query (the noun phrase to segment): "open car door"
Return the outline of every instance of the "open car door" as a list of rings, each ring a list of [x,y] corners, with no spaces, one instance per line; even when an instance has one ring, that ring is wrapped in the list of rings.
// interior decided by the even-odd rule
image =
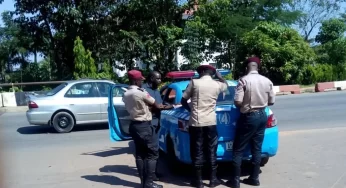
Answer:
[[[108,99],[108,120],[110,136],[111,141],[119,141],[132,139],[129,133],[129,126],[131,121],[130,116],[126,109],[125,108],[124,102],[122,101],[122,97],[123,93],[128,89],[123,85],[115,85],[109,90]]]

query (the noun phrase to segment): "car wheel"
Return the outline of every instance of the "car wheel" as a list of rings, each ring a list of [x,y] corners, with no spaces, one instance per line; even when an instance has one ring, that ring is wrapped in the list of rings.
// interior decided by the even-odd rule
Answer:
[[[59,113],[55,114],[52,120],[52,125],[55,130],[59,133],[66,133],[70,132],[73,128],[75,124],[74,118],[73,117],[70,113],[62,111],[63,112],[57,112]]]
[[[261,167],[265,166],[269,161],[269,157],[263,157],[261,160],[261,164],[260,162]]]

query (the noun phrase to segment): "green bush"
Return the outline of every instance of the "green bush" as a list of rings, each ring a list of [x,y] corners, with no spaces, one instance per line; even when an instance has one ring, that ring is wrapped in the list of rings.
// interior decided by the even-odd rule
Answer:
[[[341,80],[345,80],[346,78],[346,66],[344,65],[339,65],[321,64],[318,64],[314,65],[305,65],[303,68],[301,76],[299,80],[300,83],[306,85],[310,84],[314,84],[318,82],[325,82]]]

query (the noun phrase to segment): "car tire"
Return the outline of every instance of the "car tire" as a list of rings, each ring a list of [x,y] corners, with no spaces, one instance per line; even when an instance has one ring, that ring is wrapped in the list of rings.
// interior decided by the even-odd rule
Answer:
[[[269,157],[263,157],[261,160],[260,166],[263,167],[269,162]]]
[[[73,129],[75,125],[75,121],[73,117],[70,113],[63,111],[61,111],[54,115],[54,116],[52,119],[52,125],[56,132],[61,133],[69,133]]]

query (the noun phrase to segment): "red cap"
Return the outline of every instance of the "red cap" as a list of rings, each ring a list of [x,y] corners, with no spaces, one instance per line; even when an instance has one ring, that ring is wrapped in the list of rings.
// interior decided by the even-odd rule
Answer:
[[[251,57],[246,60],[246,64],[253,62],[258,63],[256,64],[260,65],[260,59],[257,57]]]
[[[129,79],[136,80],[142,79],[143,80],[145,79],[140,71],[136,70],[130,70],[128,73],[128,75]]]
[[[202,65],[197,68],[197,72],[202,72],[200,71],[207,70],[208,69],[213,71],[214,75],[216,72],[216,68],[210,65]]]

